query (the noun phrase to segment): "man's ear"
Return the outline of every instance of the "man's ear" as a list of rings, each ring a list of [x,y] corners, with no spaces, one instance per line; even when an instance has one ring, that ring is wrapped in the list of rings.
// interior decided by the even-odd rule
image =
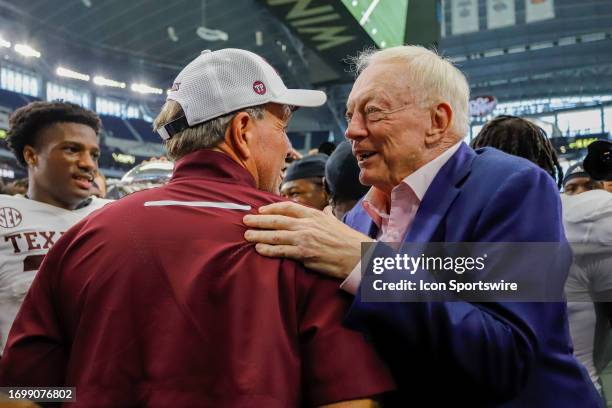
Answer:
[[[431,119],[431,125],[427,133],[425,140],[426,144],[435,144],[441,140],[445,136],[449,129],[453,118],[453,111],[449,104],[445,102],[441,102],[430,111]]]
[[[250,158],[252,154],[250,150],[249,142],[251,137],[252,129],[254,122],[250,115],[246,112],[239,112],[231,121],[226,132],[226,143],[231,146],[236,155],[242,160],[244,161]]]
[[[38,154],[33,146],[27,145],[25,145],[23,149],[23,155],[24,159],[28,166],[29,167],[33,167],[37,165],[38,161]]]

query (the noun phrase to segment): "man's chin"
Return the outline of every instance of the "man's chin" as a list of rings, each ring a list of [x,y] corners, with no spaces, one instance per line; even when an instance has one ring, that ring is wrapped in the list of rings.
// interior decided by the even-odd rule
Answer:
[[[366,173],[362,170],[359,175],[359,181],[362,185],[367,186],[375,186],[377,181],[377,179]]]
[[[79,203],[84,200],[88,198],[93,194],[90,190],[78,189],[73,189],[71,192],[70,197],[70,201],[73,202]]]

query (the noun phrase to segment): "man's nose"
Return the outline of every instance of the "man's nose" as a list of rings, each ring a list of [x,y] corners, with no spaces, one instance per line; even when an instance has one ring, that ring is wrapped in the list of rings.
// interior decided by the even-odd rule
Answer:
[[[91,154],[87,153],[84,153],[80,155],[79,160],[79,164],[78,162],[79,167],[90,170],[96,169],[97,167],[97,163],[96,161]]]
[[[361,138],[367,136],[367,130],[363,116],[357,113],[355,113],[351,118],[348,124],[347,128],[345,132],[345,137],[348,139],[353,140]]]

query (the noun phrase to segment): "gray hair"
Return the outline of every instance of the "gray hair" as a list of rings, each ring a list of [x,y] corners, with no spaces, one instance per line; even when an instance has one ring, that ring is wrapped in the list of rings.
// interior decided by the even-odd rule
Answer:
[[[424,107],[429,107],[440,102],[445,101],[451,106],[454,116],[452,121],[451,128],[458,136],[464,137],[468,133],[470,120],[469,115],[469,100],[470,94],[468,82],[464,74],[449,61],[433,51],[420,46],[398,46],[381,50],[369,49],[352,58],[351,62],[355,65],[357,76],[373,62],[392,62],[403,63],[407,65],[405,74],[418,104]]]
[[[240,112],[246,112],[251,116],[258,120],[263,119],[265,112],[265,105],[258,105],[252,107],[244,108],[210,120],[184,130],[176,134],[165,142],[165,146],[169,160],[177,160],[189,153],[202,149],[208,149],[218,146],[224,139],[227,128],[232,119]],[[185,114],[178,102],[169,99],[164,105],[153,124],[153,128],[156,129]]]

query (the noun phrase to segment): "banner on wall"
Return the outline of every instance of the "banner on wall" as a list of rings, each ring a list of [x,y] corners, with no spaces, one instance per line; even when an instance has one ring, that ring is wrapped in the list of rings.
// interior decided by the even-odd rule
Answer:
[[[516,25],[515,0],[487,0],[487,29],[493,29]]]
[[[454,35],[459,34],[463,34],[478,31],[479,29],[478,0],[452,0],[451,15],[452,32]]]
[[[526,0],[526,21],[527,23],[551,19],[555,17],[554,6],[554,0]]]
[[[346,55],[353,55],[358,50],[375,46],[375,43],[342,1],[318,0],[259,0],[279,21],[291,31],[323,61],[321,69],[312,70],[311,79],[315,83],[338,80],[342,81],[353,80],[352,73],[347,70],[344,62]],[[370,13],[375,12],[375,6]],[[231,4],[228,0],[225,4]]]
[[[487,96],[479,96],[475,97],[469,101],[469,110],[470,116],[479,117],[487,116],[492,113],[497,105],[497,100],[495,96],[485,95]]]

